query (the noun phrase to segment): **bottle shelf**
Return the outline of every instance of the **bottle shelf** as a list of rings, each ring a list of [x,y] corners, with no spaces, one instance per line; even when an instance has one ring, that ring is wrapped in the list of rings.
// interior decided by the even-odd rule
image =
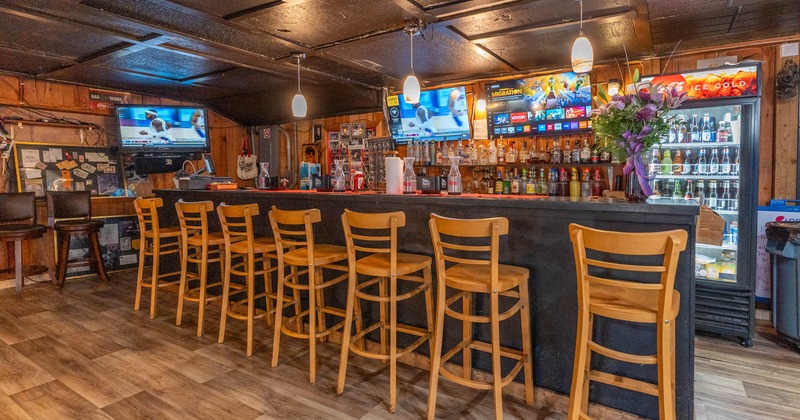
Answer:
[[[659,143],[658,147],[662,149],[694,149],[711,148],[734,147],[738,147],[741,145],[739,143],[729,142],[702,142],[700,143]]]
[[[492,165],[486,164],[460,164],[459,167],[478,168],[508,167],[515,168],[525,168],[533,166],[569,167],[599,167],[619,165],[623,165],[623,163],[584,163],[568,164],[560,163],[562,164],[546,163],[533,163],[521,164],[517,163],[509,164],[503,163],[505,164],[496,164]],[[415,164],[414,167],[423,168],[429,167],[430,168],[449,168],[450,164],[424,165]]]
[[[741,178],[737,175],[697,175],[689,174],[691,175],[660,174],[656,174],[656,179],[661,179],[694,180],[738,180]]]

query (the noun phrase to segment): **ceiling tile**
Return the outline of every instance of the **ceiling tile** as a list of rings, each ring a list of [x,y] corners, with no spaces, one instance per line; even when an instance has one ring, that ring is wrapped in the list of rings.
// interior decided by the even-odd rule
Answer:
[[[149,48],[110,60],[102,66],[117,68],[124,70],[133,71],[154,75],[171,79],[180,80],[208,73],[230,69],[230,65],[205,59],[153,48]]]

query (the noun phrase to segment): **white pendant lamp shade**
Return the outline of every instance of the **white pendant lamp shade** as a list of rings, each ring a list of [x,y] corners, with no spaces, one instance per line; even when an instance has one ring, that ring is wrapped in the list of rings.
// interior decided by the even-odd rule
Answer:
[[[413,104],[418,103],[420,98],[420,93],[421,89],[420,84],[417,78],[414,74],[409,74],[405,80],[403,88],[403,98],[406,103]]]
[[[487,104],[485,99],[478,99],[476,105],[476,107],[477,111],[482,112],[484,112],[486,109]]]
[[[301,93],[297,93],[294,97],[292,101],[292,108],[293,116],[297,118],[302,118],[306,117],[307,113],[307,103],[305,97]]]
[[[588,39],[581,34],[575,41],[572,48],[571,60],[573,71],[576,73],[587,73],[592,70],[593,62],[593,49]]]

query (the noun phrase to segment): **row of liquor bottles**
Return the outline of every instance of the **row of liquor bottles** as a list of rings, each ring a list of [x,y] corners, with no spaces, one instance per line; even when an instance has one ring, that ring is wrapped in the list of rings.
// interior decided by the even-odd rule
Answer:
[[[734,176],[739,174],[740,164],[738,147],[711,148],[709,153],[705,147],[695,152],[691,149],[682,150],[678,149],[672,151],[668,149],[664,150],[662,154],[658,148],[653,148],[649,162],[649,171],[651,175],[727,175]]]
[[[714,210],[736,212],[739,208],[739,182],[726,180],[721,181],[715,180],[684,180],[675,179],[671,180],[657,180],[653,181],[653,194],[650,198],[667,198],[693,200],[697,201],[701,205],[705,205]]]
[[[407,156],[414,157],[414,164],[418,166],[426,165],[449,165],[451,156],[458,157],[461,165],[495,165],[518,164],[540,164],[544,163],[561,164],[616,163],[608,150],[603,150],[596,144],[590,145],[589,135],[584,135],[581,141],[580,137],[572,136],[564,138],[556,137],[552,139],[532,137],[521,142],[521,148],[517,147],[517,141],[507,142],[502,136],[496,140],[492,138],[487,145],[470,140],[465,146],[462,141],[452,142],[415,141],[407,146]]]
[[[504,171],[498,169],[496,177],[492,171],[487,171],[480,183],[479,189],[481,193],[501,195],[525,195],[548,196],[579,197],[602,196],[603,191],[607,189],[606,184],[602,179],[599,168],[595,168],[593,176],[588,168],[579,169],[574,167],[570,169],[563,167],[557,168],[533,167],[528,170],[524,168],[508,168]]]
[[[730,116],[730,113],[725,113],[723,120],[717,124],[716,119],[707,113],[702,116],[702,121],[698,121],[698,114],[693,114],[689,123],[687,115],[680,114],[675,118],[672,121],[668,135],[660,139],[662,143],[695,143],[706,142],[710,143],[715,142],[723,143],[730,142],[737,142],[733,135],[733,129]]]

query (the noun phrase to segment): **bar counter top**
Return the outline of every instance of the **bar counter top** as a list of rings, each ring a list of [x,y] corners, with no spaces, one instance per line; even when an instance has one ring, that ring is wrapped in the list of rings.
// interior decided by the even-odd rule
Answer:
[[[406,213],[407,225],[400,232],[399,251],[433,255],[428,223],[430,213],[459,218],[508,217],[510,224],[510,233],[501,239],[501,263],[523,266],[530,270],[531,326],[533,334],[534,384],[564,395],[569,394],[574,358],[577,317],[577,287],[573,252],[568,233],[568,224],[575,223],[601,229],[624,231],[655,231],[683,229],[689,232],[688,248],[680,256],[674,288],[681,294],[681,310],[677,320],[676,349],[677,418],[693,418],[694,344],[694,279],[695,229],[699,207],[689,200],[660,200],[656,203],[632,203],[617,199],[476,195],[391,195],[376,193],[328,193],[309,191],[269,191],[247,190],[222,191],[158,190],[154,193],[165,201],[161,216],[163,226],[178,225],[173,204],[180,199],[187,201],[211,200],[216,205],[223,202],[229,204],[258,203],[260,211],[256,224],[256,234],[269,234],[267,214],[272,205],[282,209],[320,208],[323,218],[315,233],[317,242],[345,245],[340,217],[345,207],[355,211],[374,212],[402,210]],[[638,354],[655,354],[655,326],[624,323],[600,319],[595,324],[595,339],[613,349]],[[593,382],[589,400],[617,409],[650,418],[658,418],[657,398]],[[637,366],[607,360],[596,354],[593,365],[606,371],[655,382],[656,366]],[[512,317],[503,333],[503,345],[521,349],[517,317]],[[424,311],[401,311],[398,316],[406,323],[424,325]],[[445,350],[455,343],[461,332],[460,328],[454,327],[445,332]],[[474,368],[490,371],[490,358],[482,354],[474,356]],[[344,308],[345,287],[334,291],[333,304]],[[489,341],[488,327],[475,327],[475,339]],[[479,300],[476,304],[480,311],[489,303]],[[420,346],[420,353],[427,355],[428,346]],[[212,223],[218,225],[215,214]]]

